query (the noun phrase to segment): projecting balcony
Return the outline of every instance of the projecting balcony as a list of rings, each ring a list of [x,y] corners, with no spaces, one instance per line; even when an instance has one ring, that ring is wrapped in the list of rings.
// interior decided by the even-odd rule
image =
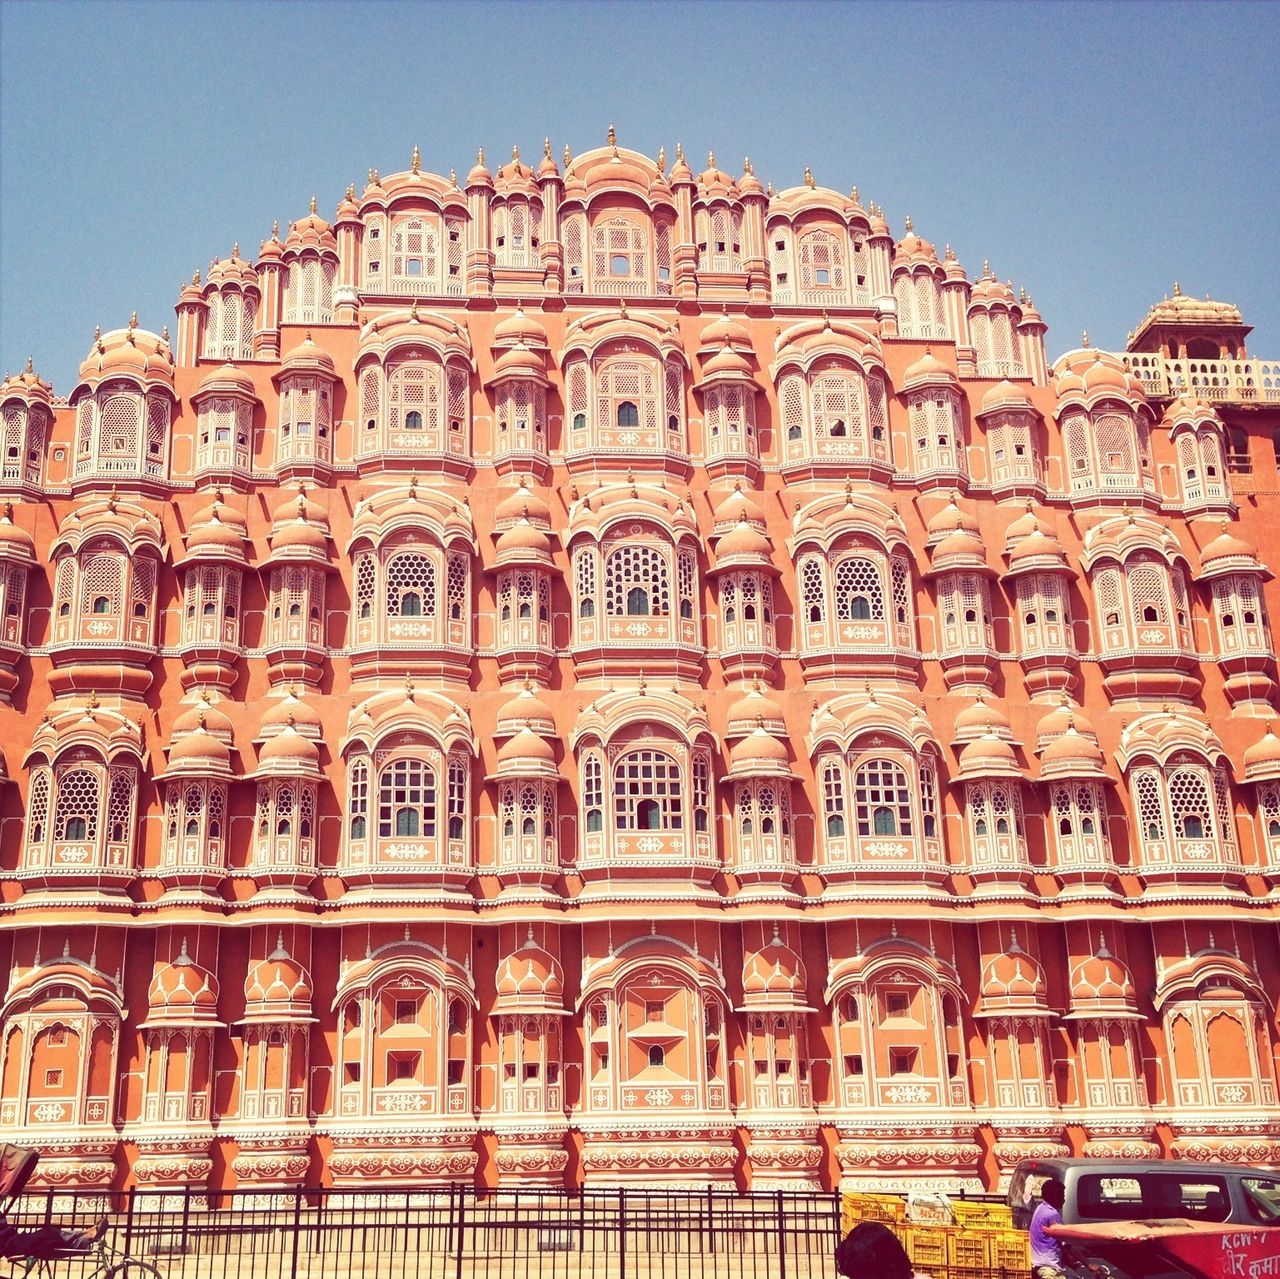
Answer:
[[[1123,353],[1120,357],[1143,385],[1147,395],[1152,398],[1171,398],[1183,394],[1192,394],[1204,400],[1240,403],[1280,403],[1280,361],[1252,360],[1169,359],[1159,354]]]

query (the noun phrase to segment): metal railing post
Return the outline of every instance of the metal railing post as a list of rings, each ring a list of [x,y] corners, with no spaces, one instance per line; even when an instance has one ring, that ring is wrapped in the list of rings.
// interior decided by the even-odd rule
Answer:
[[[462,1279],[463,1265],[464,1239],[466,1219],[465,1198],[465,1186],[459,1185],[456,1241],[455,1258],[455,1279]]]
[[[136,1187],[132,1187],[126,1192],[125,1213],[125,1226],[123,1252],[126,1256],[130,1255],[134,1223],[134,1203],[136,1191]]]
[[[626,1261],[626,1192],[625,1187],[619,1187],[618,1227],[620,1279],[626,1279],[627,1268]]]
[[[778,1246],[779,1268],[778,1273],[779,1279],[787,1279],[786,1244],[784,1230],[784,1208],[783,1191],[779,1188],[776,1192],[776,1208],[778,1239]]]
[[[300,1239],[301,1203],[302,1191],[298,1186],[295,1190],[295,1199],[293,1219],[293,1237],[292,1241],[291,1274],[297,1276],[298,1270]]]

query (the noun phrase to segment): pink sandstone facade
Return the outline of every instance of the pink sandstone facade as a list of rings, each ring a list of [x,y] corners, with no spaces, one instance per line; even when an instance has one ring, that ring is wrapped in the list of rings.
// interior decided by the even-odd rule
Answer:
[[[992,1186],[1021,1155],[1072,1151],[1280,1161],[1276,1000],[1280,987],[1280,759],[1270,563],[1280,552],[1280,365],[1249,358],[1237,309],[1180,294],[1156,305],[1121,355],[1083,347],[1047,364],[1044,323],[1027,297],[908,231],[895,239],[879,209],[807,181],[789,191],[617,147],[441,177],[413,167],[346,193],[331,224],[313,209],[247,261],[235,250],[181,290],[173,337],[129,326],[97,335],[65,399],[29,369],[4,381],[0,540],[0,972],[0,1138],[41,1147],[45,1179],[66,1186],[733,1184],[767,1187]]]

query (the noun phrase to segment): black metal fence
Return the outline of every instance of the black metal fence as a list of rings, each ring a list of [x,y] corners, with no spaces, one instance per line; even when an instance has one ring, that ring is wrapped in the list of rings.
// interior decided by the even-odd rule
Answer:
[[[110,1223],[106,1241],[113,1249],[153,1265],[167,1279],[361,1279],[739,1279],[830,1279],[839,1225],[839,1197],[831,1193],[636,1189],[483,1192],[461,1186],[441,1190],[408,1192],[345,1190],[222,1193],[133,1191],[114,1194],[53,1190],[26,1195],[8,1217],[21,1230],[49,1223],[82,1228],[106,1212]]]

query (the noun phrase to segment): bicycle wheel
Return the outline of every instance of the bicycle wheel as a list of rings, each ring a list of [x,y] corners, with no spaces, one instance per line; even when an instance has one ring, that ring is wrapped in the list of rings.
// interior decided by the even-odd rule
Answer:
[[[126,1258],[114,1263],[101,1272],[102,1279],[161,1279],[160,1273],[157,1268],[149,1263],[131,1258]]]

